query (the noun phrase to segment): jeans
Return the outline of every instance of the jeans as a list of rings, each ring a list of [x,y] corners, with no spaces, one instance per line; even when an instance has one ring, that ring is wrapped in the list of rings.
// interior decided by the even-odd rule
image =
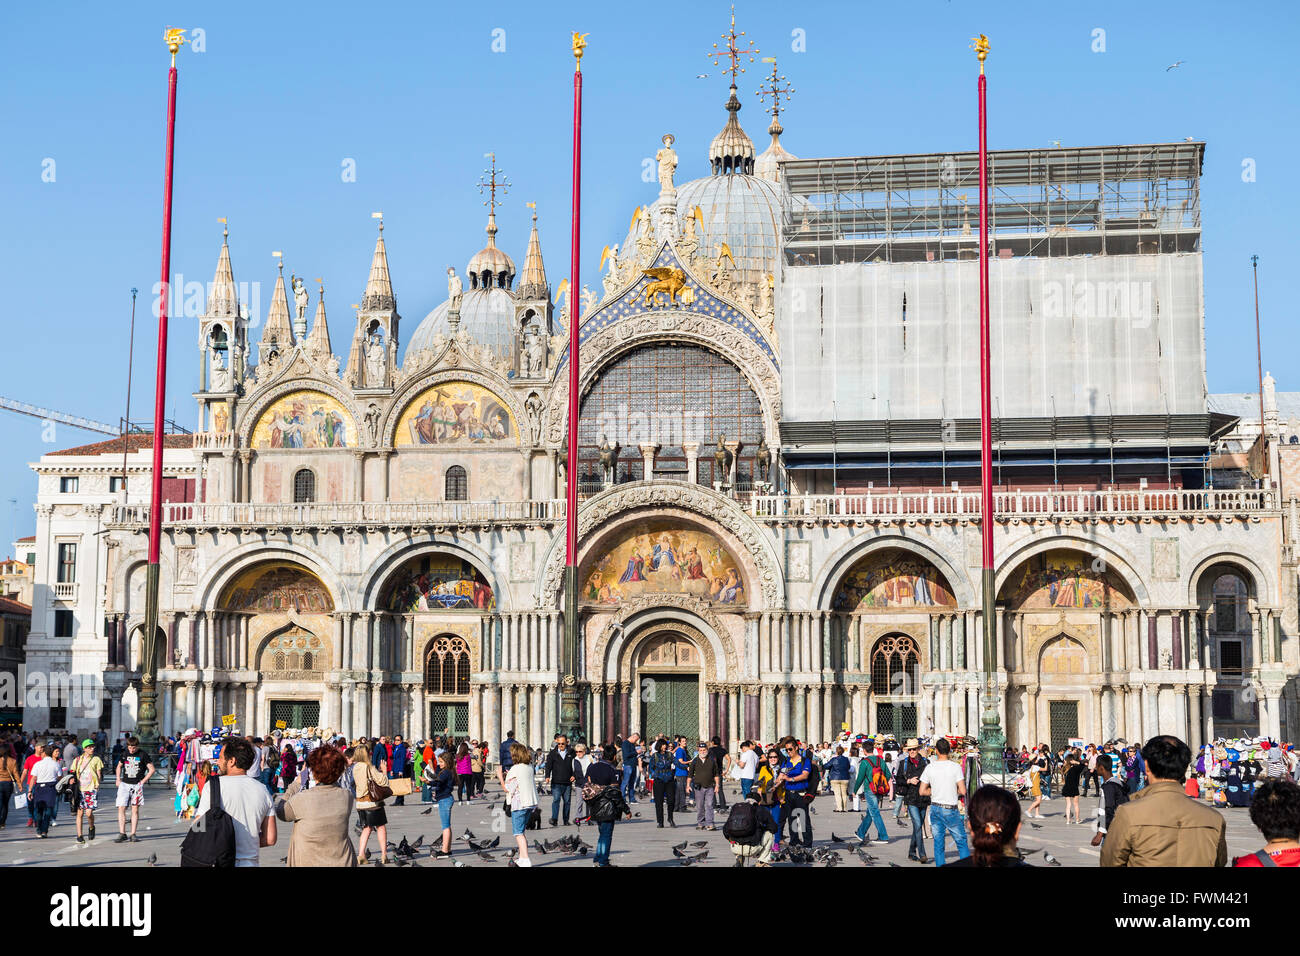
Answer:
[[[714,804],[717,809],[727,809],[727,803],[725,791],[725,778],[718,778],[718,788],[714,800]]]
[[[674,776],[674,790],[675,802],[674,809],[679,812],[686,810],[686,786],[688,778],[685,774]]]
[[[621,788],[626,801],[630,804],[636,802],[635,787],[637,776],[637,768],[635,765],[629,766],[625,765],[622,769],[622,784]]]
[[[570,784],[561,784],[555,783],[552,787],[551,825],[556,825],[561,802],[563,803],[563,822],[566,827],[569,823],[572,788]]]
[[[653,780],[652,785],[653,798],[655,806],[657,823],[662,826],[664,822],[665,802],[667,807],[667,818],[669,823],[674,823],[675,795],[675,785],[673,777],[666,780]]]
[[[525,835],[528,820],[534,807],[511,810],[512,834],[516,836]]]
[[[790,830],[790,843],[799,842],[806,847],[811,847],[813,842],[811,819],[805,794],[801,792],[791,792],[787,790],[786,795],[784,816],[788,823]]]
[[[747,798],[753,786],[754,781],[753,778],[741,778],[740,783],[742,798]]]
[[[958,810],[931,805],[931,819],[934,841],[934,857],[937,868],[944,866],[946,858],[946,832],[952,832],[960,858],[964,859],[970,856],[967,841],[964,818]]]
[[[449,830],[451,827],[451,817],[453,801],[453,797],[449,796],[438,801],[438,807],[440,818],[441,830]]]
[[[598,836],[595,848],[594,863],[599,866],[608,865],[612,844],[612,837],[614,829],[615,821],[598,823]]]
[[[52,818],[54,807],[52,803],[33,803],[35,824],[37,833],[42,835],[48,832]]]
[[[14,784],[11,782],[0,783],[0,826],[6,825],[10,802],[14,792]]]
[[[266,787],[273,797],[275,796],[274,777],[274,773],[268,767],[259,772],[258,778],[262,783]]]
[[[926,856],[923,830],[925,813],[924,808],[908,804],[907,809],[912,827],[912,833],[908,853],[909,859],[922,859]]]
[[[692,791],[695,795],[697,826],[706,826],[710,828],[714,827],[714,791],[711,787],[707,788],[694,787]]]
[[[866,841],[870,827],[874,824],[876,828],[878,840],[888,840],[888,836],[875,794],[867,791],[861,795],[866,805],[866,811],[856,832],[857,837],[861,840]]]
[[[428,784],[421,785],[421,803],[433,803],[432,792],[432,786]]]

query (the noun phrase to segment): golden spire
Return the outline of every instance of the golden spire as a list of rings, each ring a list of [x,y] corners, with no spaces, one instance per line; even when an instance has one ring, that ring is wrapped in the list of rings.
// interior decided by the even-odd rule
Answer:
[[[586,38],[590,33],[580,33],[574,30],[572,33],[572,50],[575,61],[575,72],[581,72],[581,61],[587,41]]]
[[[972,44],[970,48],[976,52],[980,65],[980,74],[984,75],[984,63],[989,51],[989,42],[986,35],[980,34],[978,37],[972,38]]]
[[[175,67],[175,59],[181,45],[185,43],[186,41],[184,28],[173,28],[169,26],[165,28],[165,42],[171,54],[171,66]]]

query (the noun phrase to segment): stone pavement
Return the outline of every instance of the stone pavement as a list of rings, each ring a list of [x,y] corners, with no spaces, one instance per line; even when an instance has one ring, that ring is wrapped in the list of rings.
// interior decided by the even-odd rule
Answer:
[[[179,866],[179,848],[185,825],[174,819],[171,788],[149,787],[136,843],[114,844],[117,829],[112,787],[101,794],[111,804],[97,813],[97,840],[83,848],[75,844],[75,826],[64,805],[59,812],[58,824],[43,841],[26,824],[26,811],[10,811],[7,828],[0,830],[0,865],[80,867],[85,866],[145,866],[150,855],[156,855],[158,866]],[[611,862],[618,866],[680,866],[671,849],[682,842],[705,842],[710,854],[701,866],[730,866],[735,861],[720,830],[726,814],[717,813],[718,832],[696,831],[694,811],[679,815],[677,829],[657,829],[653,803],[644,797],[633,807],[634,819],[615,825]],[[508,819],[501,812],[501,792],[493,781],[486,797],[452,808],[453,860],[473,867],[506,866],[505,850],[513,845]],[[1041,851],[1048,851],[1064,866],[1096,867],[1100,851],[1088,845],[1094,830],[1089,820],[1096,798],[1080,798],[1086,824],[1065,826],[1063,802],[1057,798],[1044,804],[1045,819],[1025,822],[1021,843],[1033,865],[1048,866]],[[424,837],[424,847],[416,861],[420,867],[452,867],[453,861],[433,861],[427,854],[437,835],[437,811],[422,813],[433,805],[421,803],[418,793],[407,798],[405,807],[388,806],[388,838],[392,843]],[[814,802],[813,831],[815,847],[836,846],[830,838],[852,839],[862,814],[835,812],[831,795],[823,795]],[[873,844],[869,851],[880,865],[919,866],[907,860],[910,825],[895,823],[893,807],[883,810],[891,840],[886,844]],[[1264,843],[1243,809],[1225,809],[1229,857],[1257,850]],[[565,835],[580,834],[586,843],[595,846],[595,827],[549,827],[550,796],[542,796],[543,824],[541,831],[529,831],[529,840],[553,841]],[[559,852],[532,853],[534,866],[590,866],[591,857]],[[261,866],[283,866],[292,824],[280,824],[277,845],[261,851]],[[500,844],[487,862],[460,839],[467,828],[484,841],[500,836]],[[842,852],[843,865],[855,868],[864,865],[852,853]],[[374,836],[370,844],[372,858],[379,856]],[[933,840],[926,839],[927,856],[933,857]],[[728,799],[739,796],[738,788],[731,784]],[[949,859],[957,853],[949,842]],[[689,846],[692,855],[702,850]]]

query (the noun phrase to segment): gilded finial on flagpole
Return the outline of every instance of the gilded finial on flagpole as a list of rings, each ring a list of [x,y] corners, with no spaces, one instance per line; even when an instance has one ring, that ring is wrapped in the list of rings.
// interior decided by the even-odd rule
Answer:
[[[585,34],[574,31],[572,34],[572,50],[576,65],[575,67],[576,71],[580,72],[581,66],[581,59],[587,42],[586,38],[590,33]]]
[[[186,41],[184,28],[177,28],[167,27],[165,30],[165,42],[171,54],[172,60],[170,65],[175,66],[175,58],[182,44]]]
[[[972,44],[971,48],[976,52],[980,65],[980,72],[982,76],[984,72],[984,63],[989,51],[989,42],[986,35],[980,34],[978,37],[972,38]]]

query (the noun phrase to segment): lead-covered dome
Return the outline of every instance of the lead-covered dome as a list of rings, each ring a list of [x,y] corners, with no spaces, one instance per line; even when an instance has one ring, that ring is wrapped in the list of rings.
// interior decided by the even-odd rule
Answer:
[[[509,356],[512,344],[515,299],[509,290],[495,287],[465,289],[462,298],[459,329],[468,333],[475,342],[487,346],[499,356]],[[409,341],[406,355],[412,355],[424,349],[433,349],[437,338],[441,336],[444,342],[450,336],[449,311],[451,302],[445,301],[432,310],[421,322]]]

